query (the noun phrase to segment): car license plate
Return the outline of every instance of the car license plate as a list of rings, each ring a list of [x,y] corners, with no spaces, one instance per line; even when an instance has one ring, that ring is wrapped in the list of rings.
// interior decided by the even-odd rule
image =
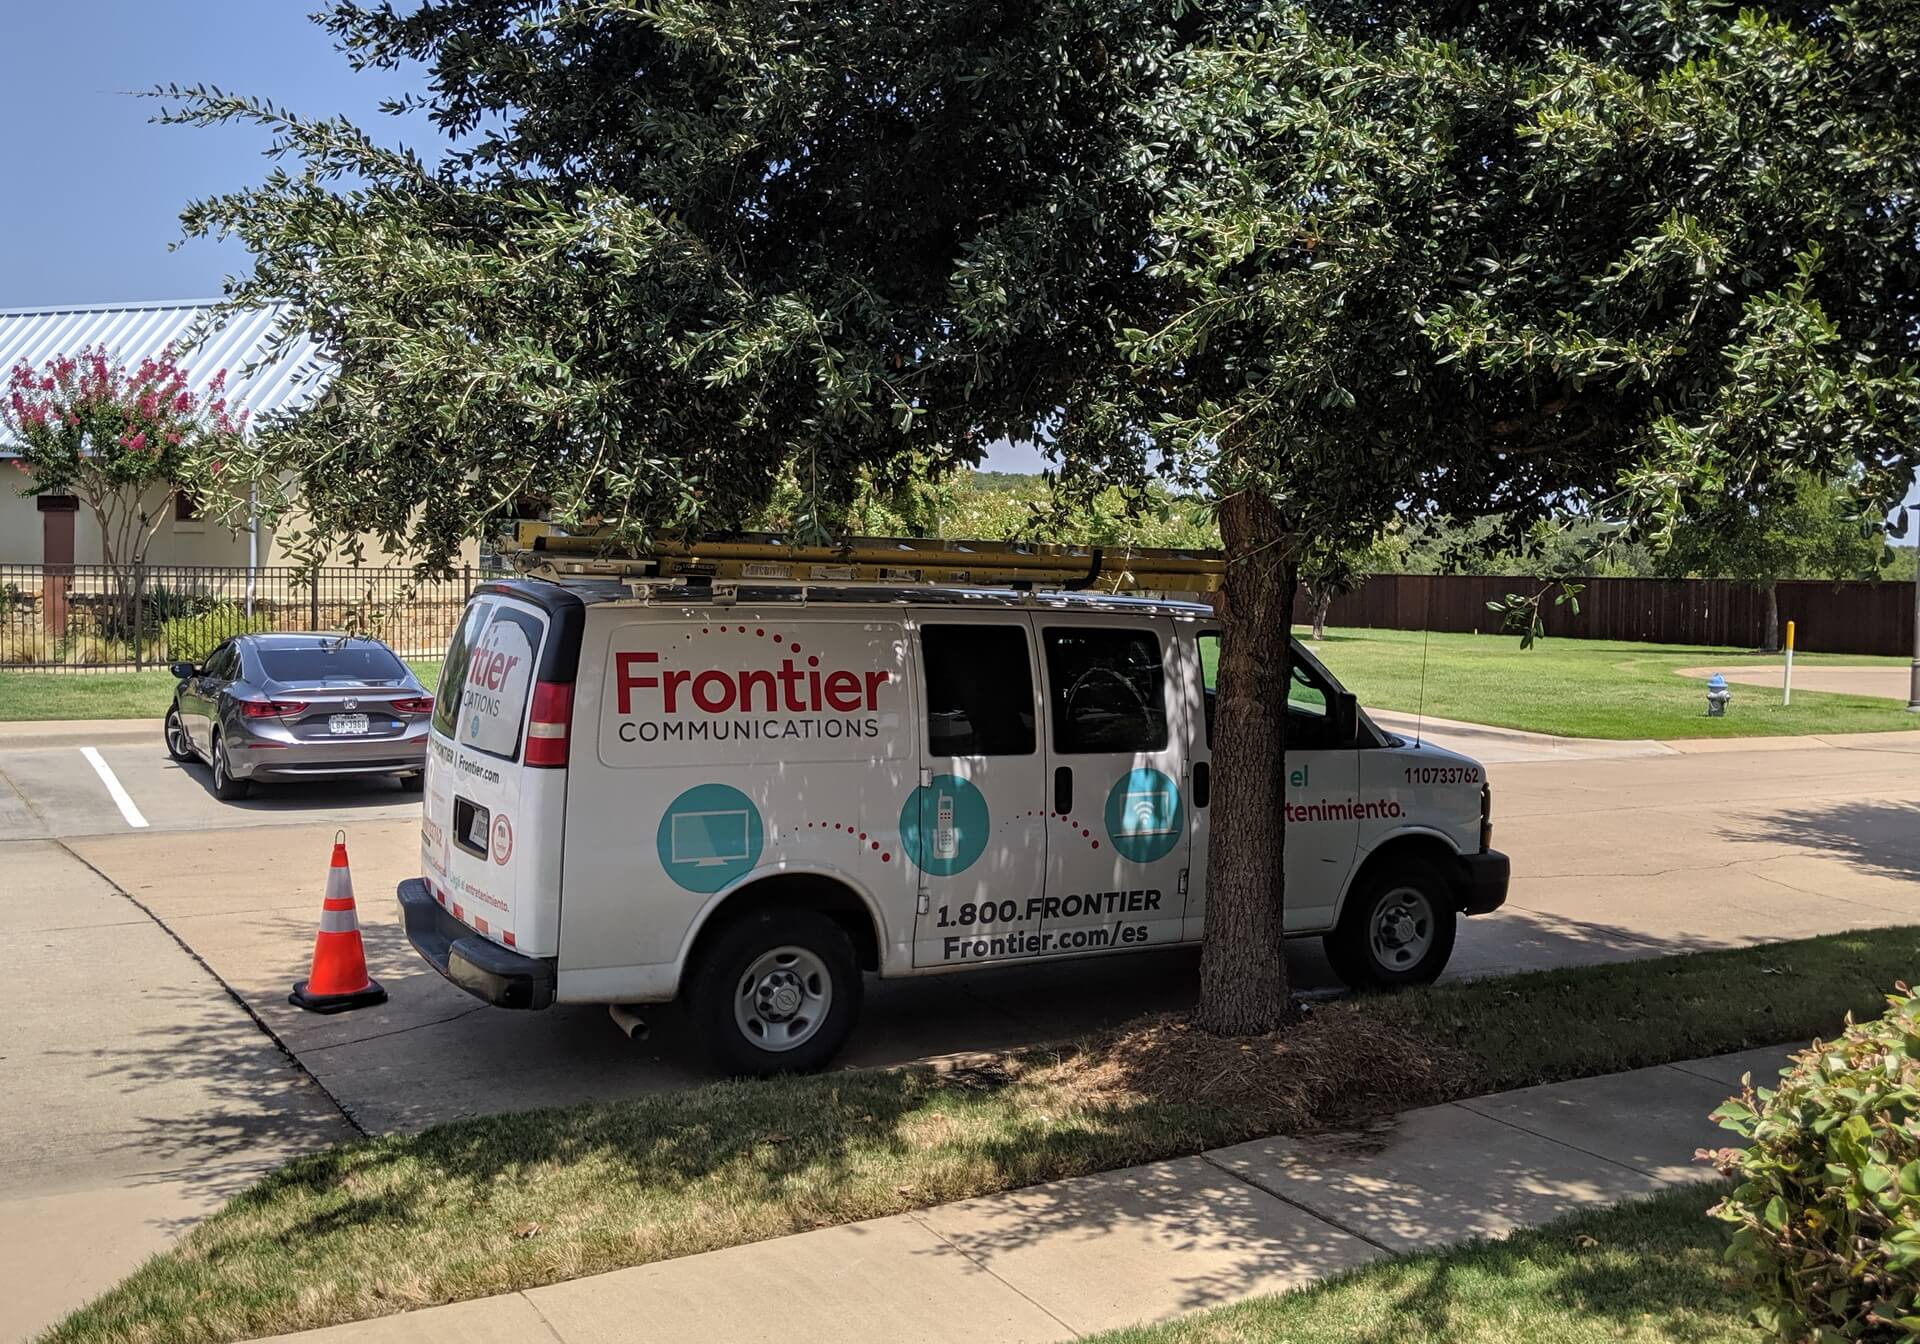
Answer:
[[[329,717],[329,732],[335,735],[365,735],[369,730],[369,716],[365,714],[336,714]]]

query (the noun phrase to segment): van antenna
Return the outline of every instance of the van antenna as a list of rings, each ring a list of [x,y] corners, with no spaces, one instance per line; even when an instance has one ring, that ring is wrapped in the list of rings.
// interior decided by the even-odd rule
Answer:
[[[1431,631],[1424,630],[1423,637],[1422,666],[1417,700],[1415,746],[1421,746],[1424,714],[1424,685],[1427,668],[1427,654]]]
[[[1416,724],[1415,747],[1421,746],[1424,720],[1424,685],[1427,668],[1431,629],[1431,582],[1423,584],[1423,645],[1421,671],[1416,708]]]

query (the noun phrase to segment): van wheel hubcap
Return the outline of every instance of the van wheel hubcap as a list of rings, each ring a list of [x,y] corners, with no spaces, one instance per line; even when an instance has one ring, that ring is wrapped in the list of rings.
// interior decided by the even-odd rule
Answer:
[[[776,1052],[792,1050],[813,1037],[824,1023],[832,1004],[832,979],[822,960],[805,948],[789,946],[767,951],[751,963],[738,982],[734,1005],[735,1020],[743,1035],[763,1049]]]
[[[1371,951],[1378,965],[1388,970],[1401,971],[1418,964],[1425,956],[1433,944],[1435,921],[1432,905],[1424,892],[1411,887],[1401,887],[1389,892],[1376,907],[1370,931]]]

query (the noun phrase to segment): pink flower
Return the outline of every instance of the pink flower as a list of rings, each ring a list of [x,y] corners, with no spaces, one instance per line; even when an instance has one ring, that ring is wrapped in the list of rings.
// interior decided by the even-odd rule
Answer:
[[[131,439],[126,441],[126,446],[132,451],[138,452],[145,451],[147,442],[143,431],[134,433]]]

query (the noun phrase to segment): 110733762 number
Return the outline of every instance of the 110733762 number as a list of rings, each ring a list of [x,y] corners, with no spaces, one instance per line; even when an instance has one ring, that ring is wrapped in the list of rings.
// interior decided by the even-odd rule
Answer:
[[[1482,770],[1476,766],[1420,766],[1405,768],[1405,775],[1407,784],[1477,784],[1482,782]]]

